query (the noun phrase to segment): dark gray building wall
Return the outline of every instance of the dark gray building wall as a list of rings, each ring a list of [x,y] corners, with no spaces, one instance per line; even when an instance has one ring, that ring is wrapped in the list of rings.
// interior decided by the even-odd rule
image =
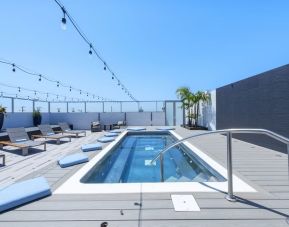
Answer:
[[[217,129],[234,128],[263,128],[271,130],[284,136],[289,137],[289,64],[281,67],[271,70],[249,78],[230,84],[220,88],[216,89],[216,119]],[[247,140],[251,142],[285,152],[285,146],[270,139],[259,136],[250,135],[246,137],[242,135],[241,139]]]

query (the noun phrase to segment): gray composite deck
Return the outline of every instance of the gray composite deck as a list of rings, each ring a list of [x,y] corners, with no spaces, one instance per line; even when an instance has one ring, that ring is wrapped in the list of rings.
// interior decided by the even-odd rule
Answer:
[[[289,213],[289,199],[288,168],[287,155],[281,153],[235,139],[233,139],[233,159],[234,173],[258,190],[258,193],[238,193],[238,202],[232,203],[224,199],[225,194],[221,192],[202,193],[190,192],[183,194],[193,194],[201,210],[200,212],[175,212],[169,193],[113,194],[64,195],[56,194],[38,201],[30,203],[0,215],[0,227],[27,226],[32,227],[37,226],[54,227],[67,226],[71,227],[78,226],[99,226],[103,221],[107,221],[109,226],[135,227],[140,226],[147,227],[151,226],[158,227],[177,226],[175,227],[204,226],[253,226],[257,227],[262,226],[289,226],[285,220]],[[83,165],[61,169],[56,165],[55,160],[65,154],[77,151],[81,144],[94,141],[104,133],[100,133],[90,134],[86,137],[75,139],[70,143],[64,143],[60,145],[50,144],[47,152],[35,153],[27,157],[22,157],[16,153],[8,153],[7,167],[0,168],[0,187],[11,182],[42,175],[46,177],[54,190]],[[226,137],[219,135],[213,135],[189,141],[220,163],[225,166],[226,162]],[[193,133],[197,133],[181,128],[177,128],[176,132],[184,137]],[[89,152],[90,156],[95,156],[96,152]]]

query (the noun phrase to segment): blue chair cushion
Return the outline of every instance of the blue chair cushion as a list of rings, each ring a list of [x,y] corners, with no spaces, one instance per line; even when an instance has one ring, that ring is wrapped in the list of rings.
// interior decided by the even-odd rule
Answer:
[[[43,197],[51,195],[51,192],[50,187],[44,177],[40,177],[32,179],[13,184],[7,187],[0,190],[0,212],[2,212],[9,209]]]
[[[84,152],[99,150],[100,150],[102,149],[102,145],[100,143],[97,143],[93,144],[86,144],[81,146],[81,150]]]
[[[132,128],[127,128],[128,131],[141,131],[146,130],[146,128],[140,127],[134,127]]]
[[[86,162],[90,161],[89,160],[87,156],[81,153],[77,153],[75,154],[69,155],[65,157],[60,159],[59,161],[58,159],[58,164],[63,168],[78,164]]]
[[[110,137],[115,137],[119,135],[116,133],[111,132],[106,134],[103,136]]]
[[[173,127],[160,127],[155,129],[158,129],[156,130],[162,131],[175,130],[175,128]]]
[[[114,138],[112,137],[102,137],[96,140],[99,142],[105,143],[114,141]]]
[[[115,129],[110,131],[112,133],[120,133],[124,131],[121,129]]]

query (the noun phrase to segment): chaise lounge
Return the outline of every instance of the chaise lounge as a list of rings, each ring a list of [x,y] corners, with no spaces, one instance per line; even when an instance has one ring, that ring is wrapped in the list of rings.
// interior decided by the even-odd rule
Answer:
[[[32,147],[43,145],[44,145],[44,152],[46,149],[46,142],[44,141],[34,141],[29,139],[27,132],[26,132],[24,127],[20,127],[22,128],[13,128],[7,129],[7,131],[10,141],[0,141],[0,149],[3,149],[3,145],[11,146],[19,148],[22,150],[22,155],[24,155],[24,156],[28,154],[28,149]]]
[[[50,140],[56,140],[56,143],[59,144],[60,144],[60,139],[67,138],[69,138],[70,143],[71,141],[71,136],[69,135],[60,134],[56,134],[53,130],[50,125],[39,125],[38,127],[41,132],[42,135],[32,135],[32,139],[37,138],[44,138]]]
[[[86,135],[86,131],[84,130],[74,130],[70,129],[69,125],[67,123],[63,122],[61,123],[59,123],[59,125],[62,131],[62,133],[70,134],[71,135],[76,135],[74,136],[79,137],[79,134],[84,134],[85,137]]]

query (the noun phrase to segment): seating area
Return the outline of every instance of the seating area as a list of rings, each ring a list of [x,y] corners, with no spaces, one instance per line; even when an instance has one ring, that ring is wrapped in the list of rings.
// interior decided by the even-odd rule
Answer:
[[[39,125],[38,127],[41,132],[42,135],[32,135],[32,139],[37,138],[44,138],[46,140],[56,140],[56,143],[59,144],[60,144],[60,140],[64,138],[68,138],[71,143],[71,136],[69,135],[62,134],[60,133],[56,134],[53,130],[50,125]]]
[[[46,149],[46,142],[44,141],[36,141],[30,140],[28,135],[24,127],[19,127],[21,128],[13,128],[7,129],[7,131],[10,141],[0,141],[0,149],[4,149],[3,148],[4,145],[18,148],[22,150],[22,154],[23,156],[28,155],[28,152],[29,148],[30,148],[42,145],[44,146],[44,152]]]
[[[59,122],[60,129],[61,127],[61,132],[65,134],[68,134],[73,135],[77,137],[79,137],[79,134],[84,134],[85,137],[86,135],[86,131],[84,130],[74,130],[70,129],[69,125],[67,125],[69,124],[65,122],[61,122],[60,124]]]

